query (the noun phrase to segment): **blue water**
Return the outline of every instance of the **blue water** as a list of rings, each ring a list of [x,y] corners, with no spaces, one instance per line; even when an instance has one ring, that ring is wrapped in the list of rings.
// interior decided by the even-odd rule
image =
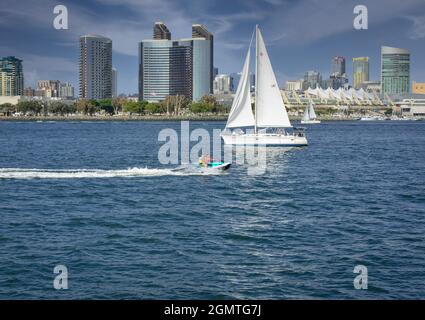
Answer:
[[[349,122],[324,123],[308,128],[309,147],[295,150],[275,150],[270,152],[265,175],[247,175],[247,165],[234,165],[227,174],[209,175],[186,171],[177,173],[158,163],[158,132],[164,128],[180,128],[179,122],[51,122],[0,122],[0,299],[248,299],[378,299],[402,299],[425,298],[425,122],[386,121],[373,123]],[[53,289],[53,268],[59,264],[67,266],[69,273],[69,290]],[[353,268],[360,264],[368,267],[368,290],[355,290]],[[223,128],[223,122],[191,122],[191,128]]]

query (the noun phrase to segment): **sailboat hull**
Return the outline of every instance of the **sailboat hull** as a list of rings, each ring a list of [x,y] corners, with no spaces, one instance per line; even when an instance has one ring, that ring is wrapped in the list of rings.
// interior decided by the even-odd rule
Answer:
[[[240,134],[222,135],[223,140],[226,145],[250,145],[271,146],[275,146],[298,147],[307,146],[308,144],[306,137],[292,134],[270,134]]]
[[[319,124],[322,122],[319,120],[301,120],[301,124]]]

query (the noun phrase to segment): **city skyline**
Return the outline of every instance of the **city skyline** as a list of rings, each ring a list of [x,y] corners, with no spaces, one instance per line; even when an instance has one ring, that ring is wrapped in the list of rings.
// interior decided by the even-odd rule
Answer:
[[[43,0],[35,7],[28,5],[28,1],[16,2],[5,0],[6,5],[0,9],[2,20],[6,22],[0,32],[4,43],[0,47],[0,56],[15,56],[24,61],[25,85],[34,87],[37,79],[60,79],[71,82],[74,87],[78,87],[78,37],[88,33],[98,33],[113,40],[113,66],[119,70],[118,81],[118,93],[137,93],[138,73],[137,43],[152,36],[152,27],[155,21],[164,21],[172,32],[172,39],[185,38],[190,31],[192,23],[199,23],[207,26],[215,38],[215,67],[227,74],[239,72],[242,66],[240,61],[247,49],[254,25],[259,22],[264,32],[279,84],[283,85],[286,80],[300,79],[307,70],[316,70],[326,77],[330,74],[329,60],[335,56],[344,56],[348,62],[354,57],[368,56],[370,60],[370,81],[378,81],[380,77],[380,46],[389,46],[404,48],[411,52],[411,81],[423,82],[425,65],[420,53],[425,51],[425,19],[416,13],[425,10],[424,1],[410,0],[399,3],[394,0],[383,8],[375,0],[363,1],[369,10],[369,30],[359,30],[353,28],[353,11],[356,1],[318,2],[307,0],[295,1],[281,1],[275,0],[220,2],[215,6],[204,2],[189,6],[186,2],[162,0],[157,1],[109,0],[63,2],[69,10],[69,30],[55,30],[52,25],[55,1]],[[352,84],[352,64],[347,62],[346,73]],[[320,28],[311,28],[317,24]],[[105,16],[101,21],[97,18]],[[305,18],[310,13],[309,20]]]

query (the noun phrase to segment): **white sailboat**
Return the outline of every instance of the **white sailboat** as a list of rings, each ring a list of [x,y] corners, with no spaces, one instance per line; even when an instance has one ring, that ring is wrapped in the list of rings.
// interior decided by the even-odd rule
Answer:
[[[314,108],[313,103],[309,102],[311,103],[307,106],[306,107],[303,118],[302,117],[301,123],[304,124],[316,124],[321,123],[321,121],[317,119],[317,117]]]
[[[289,119],[271,64],[262,35],[257,25],[256,28],[256,67],[255,106],[255,116],[253,113],[251,105],[251,97],[249,77],[250,57],[250,46],[246,57],[238,87],[233,102],[226,126],[221,135],[225,144],[240,145],[258,145],[281,146],[306,146],[308,143],[303,128],[293,128]],[[253,132],[249,132],[248,127],[254,127]],[[292,132],[286,131],[292,128]],[[245,132],[241,129],[245,127]]]

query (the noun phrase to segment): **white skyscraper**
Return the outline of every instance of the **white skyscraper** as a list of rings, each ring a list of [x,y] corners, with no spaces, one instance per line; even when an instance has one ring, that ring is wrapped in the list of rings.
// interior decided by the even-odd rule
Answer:
[[[112,94],[112,43],[111,39],[102,36],[94,35],[86,35],[80,37],[80,62],[79,71],[80,97],[87,99],[100,99],[111,98]]]
[[[229,75],[225,74],[220,74],[222,75],[217,75],[214,80],[213,89],[213,93],[216,94],[227,94],[231,93],[232,89],[232,79]]]

